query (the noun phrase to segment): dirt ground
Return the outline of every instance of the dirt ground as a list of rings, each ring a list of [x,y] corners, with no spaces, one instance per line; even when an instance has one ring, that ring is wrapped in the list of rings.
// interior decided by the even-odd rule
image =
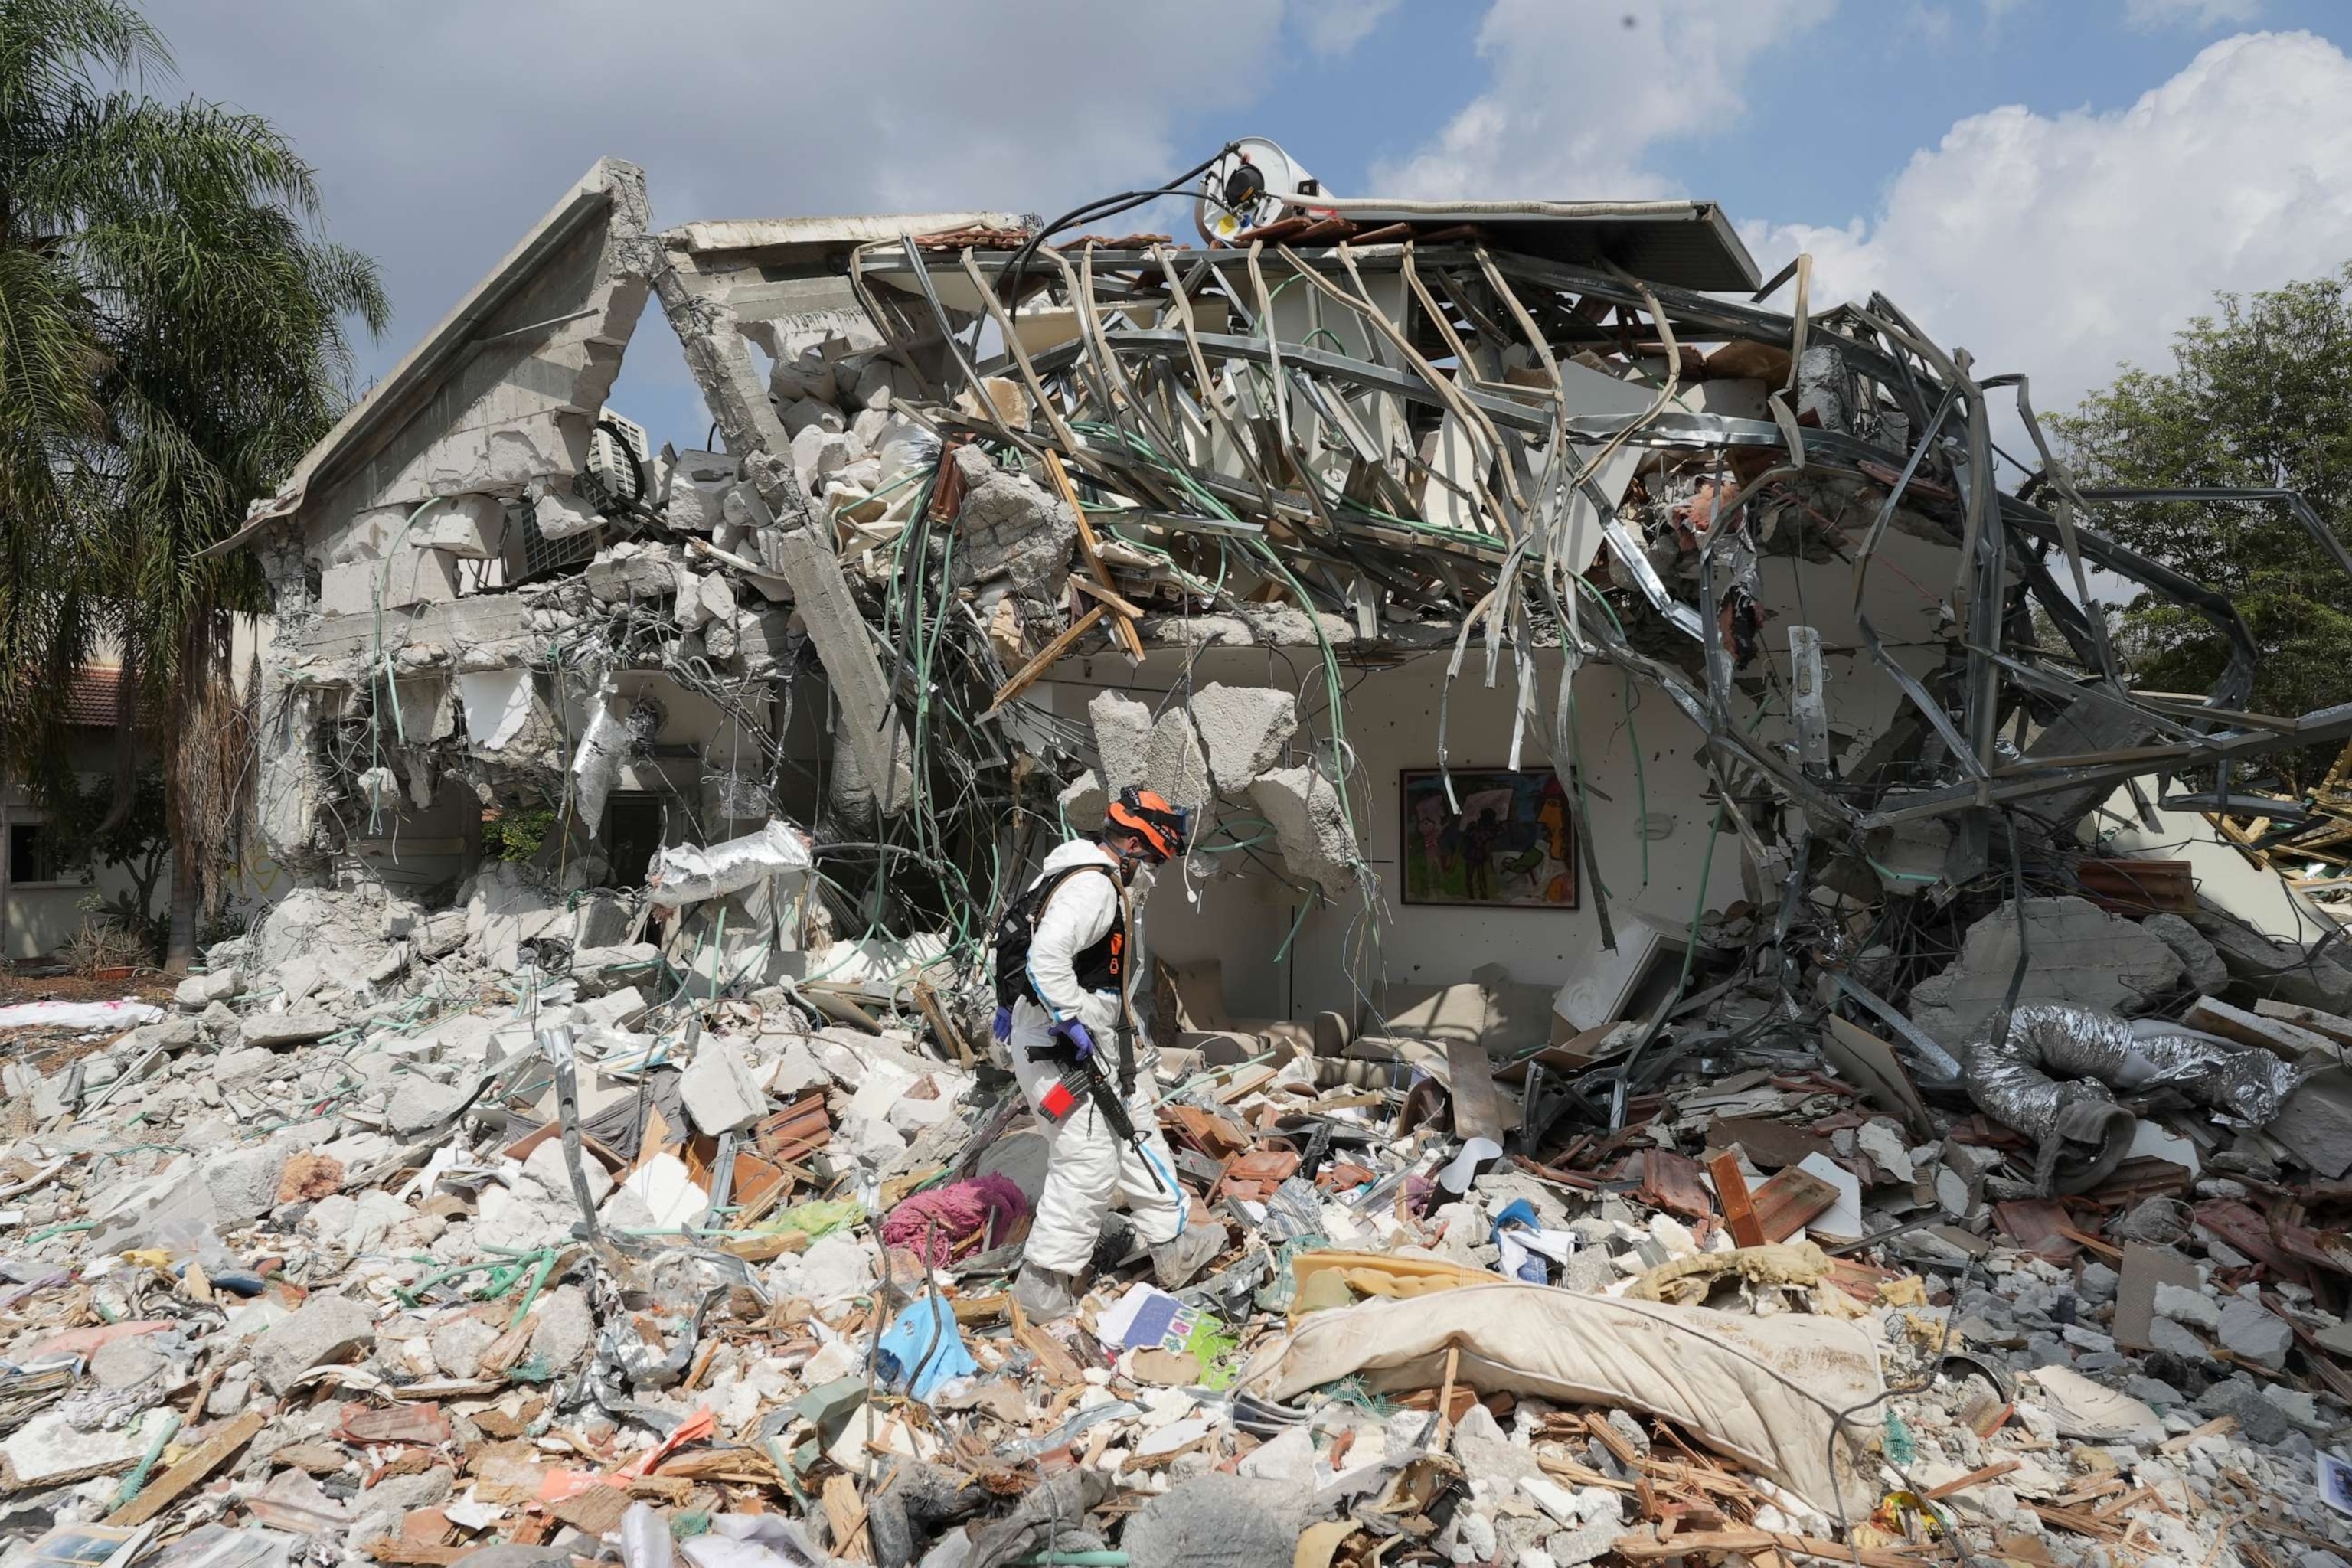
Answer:
[[[25,976],[0,968],[0,1005],[42,1001],[95,1002],[130,998],[159,1003],[167,1003],[177,982],[160,971],[137,971],[125,978],[96,980],[71,975]]]

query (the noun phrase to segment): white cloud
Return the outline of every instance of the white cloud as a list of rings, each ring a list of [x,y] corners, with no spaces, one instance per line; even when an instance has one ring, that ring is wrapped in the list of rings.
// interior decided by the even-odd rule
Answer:
[[[1455,115],[1432,143],[1402,163],[1380,166],[1373,174],[1378,194],[1403,195],[1521,195],[1564,199],[1648,196],[1674,190],[1676,183],[1647,163],[1654,144],[1685,136],[1722,133],[1736,126],[1744,110],[1741,83],[1759,55],[1826,19],[1836,0],[1748,0],[1732,6],[1704,0],[1496,0],[1479,29],[1478,48],[1492,74],[1487,89]]]
[[[2147,30],[2185,26],[2200,30],[2224,26],[2242,25],[2252,22],[2263,10],[2263,0],[2126,0],[2125,10],[2126,23],[2135,27]]]
[[[1396,8],[1400,0],[1297,0],[1298,26],[1314,55],[1327,58],[1344,57],[1376,29]]]
[[[777,5],[771,0],[701,0],[688,16],[613,0],[502,0],[492,5],[413,5],[397,0],[152,0],[145,9],[176,48],[183,90],[269,116],[320,172],[330,233],[382,260],[399,315],[368,365],[385,366],[446,310],[599,155],[617,155],[646,166],[656,221],[979,206],[1051,211],[1170,175],[1212,152],[1220,131],[1192,128],[1254,100],[1281,60],[1280,0],[1187,0],[1183,7],[1040,0],[1013,9],[947,0],[866,0],[866,4]],[[658,415],[701,428],[690,392]],[[635,377],[656,331],[640,331],[624,384]]]
[[[2352,257],[2352,61],[2326,39],[2298,33],[2246,35],[2210,45],[2178,74],[2124,110],[2043,116],[2012,105],[1959,121],[1935,148],[1920,150],[1895,180],[1874,221],[1839,227],[1749,226],[1746,237],[1768,272],[1800,248],[1815,255],[1814,300],[1824,305],[1882,289],[1940,343],[1972,350],[1981,373],[2027,372],[2037,410],[2063,408],[2111,378],[2118,361],[2163,364],[2172,331],[2209,307],[2215,291],[2249,291],[2334,270]]]

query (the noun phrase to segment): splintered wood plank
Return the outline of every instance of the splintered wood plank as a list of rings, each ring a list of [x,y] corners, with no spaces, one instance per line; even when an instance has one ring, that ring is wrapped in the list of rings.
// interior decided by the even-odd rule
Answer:
[[[2200,996],[2182,1016],[2182,1021],[2190,1027],[2266,1050],[2293,1062],[2311,1052],[2332,1058],[2336,1055],[2336,1043],[2321,1034],[2285,1020],[2248,1012],[2210,997]]]
[[[848,1563],[863,1563],[874,1561],[867,1542],[866,1507],[858,1497],[855,1482],[845,1474],[836,1474],[826,1479],[820,1496],[838,1556]]]
[[[1076,521],[1080,551],[1094,584],[1107,594],[1117,611],[1114,627],[1119,640],[1129,655],[1139,661],[1146,655],[1135,621],[1130,618],[1136,608],[1118,596],[1090,522],[1058,454],[1049,449],[1045,456],[1045,465],[1058,490]]]
[[[267,1417],[258,1411],[248,1411],[205,1440],[103,1521],[111,1528],[143,1524],[199,1484],[248,1442],[266,1424]]]
[[[2352,1045],[2352,1019],[2311,1007],[2264,999],[2255,1003],[2254,1012],[2258,1016],[2280,1021],[2343,1044]]]
[[[1107,615],[1107,607],[1098,604],[1078,617],[998,689],[983,719],[992,717],[1036,681],[1082,637]]]

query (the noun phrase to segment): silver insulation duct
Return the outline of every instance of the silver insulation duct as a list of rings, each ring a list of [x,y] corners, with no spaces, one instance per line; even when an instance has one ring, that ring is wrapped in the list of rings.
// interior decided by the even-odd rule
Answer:
[[[1989,1117],[2033,1139],[2040,1147],[2036,1170],[2046,1191],[2078,1192],[2098,1184],[2119,1163],[2130,1142],[2137,1118],[2116,1101],[2116,1094],[2168,1086],[2226,1115],[2260,1126],[2272,1119],[2303,1076],[2301,1068],[2265,1051],[2158,1020],[2129,1021],[2106,1011],[2056,1003],[2035,1003],[2016,1007],[2004,1039],[1977,1041],[1969,1048],[1962,1079],[1973,1100]]]

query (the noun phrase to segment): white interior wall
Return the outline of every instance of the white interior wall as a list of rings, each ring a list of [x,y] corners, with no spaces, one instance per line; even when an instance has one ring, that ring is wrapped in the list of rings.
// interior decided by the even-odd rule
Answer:
[[[1362,908],[1354,900],[1300,912],[1301,896],[1281,879],[1249,868],[1200,885],[1198,902],[1188,901],[1175,872],[1164,873],[1146,911],[1150,952],[1178,963],[1216,956],[1223,963],[1227,1006],[1235,1016],[1305,1016],[1325,1009],[1361,1014],[1356,982],[1430,984],[1467,980],[1476,968],[1501,962],[1517,981],[1557,984],[1599,942],[1599,919],[1580,867],[1579,905],[1571,910],[1406,905],[1400,900],[1400,772],[1435,765],[1438,704],[1447,656],[1439,651],[1381,668],[1344,668],[1348,738],[1360,763],[1349,784],[1366,857],[1383,886],[1379,945],[1349,962],[1363,935]],[[1612,913],[1683,926],[1690,920],[1711,818],[1692,728],[1654,691],[1640,695],[1630,731],[1624,720],[1624,687],[1614,671],[1588,668],[1578,681],[1579,722],[1601,871],[1612,890]],[[1294,761],[1326,734],[1323,677],[1314,650],[1215,650],[1192,663],[1192,684],[1270,685],[1269,672],[1305,695]],[[1486,690],[1475,663],[1455,684],[1450,703],[1449,748],[1456,766],[1493,768],[1507,762],[1513,700],[1507,679]],[[1158,708],[1186,674],[1181,656],[1159,652],[1132,676],[1116,657],[1067,662],[1045,697],[1057,712],[1083,721],[1087,701],[1108,686]],[[1707,879],[1710,908],[1740,897],[1738,847],[1727,831]],[[1633,765],[1637,731],[1653,827],[1646,882],[1638,827],[1644,799]],[[1538,658],[1539,712],[1549,714],[1561,661],[1554,652]],[[1521,765],[1539,769],[1550,761],[1541,724],[1528,733]],[[1226,817],[1255,816],[1247,800],[1219,804]],[[1298,931],[1282,963],[1274,960],[1296,921]],[[1242,825],[1239,837],[1265,831]]]
[[[1600,943],[1600,921],[1585,867],[1578,865],[1579,903],[1571,910],[1406,905],[1401,899],[1400,773],[1434,766],[1447,649],[1380,667],[1342,665],[1347,735],[1358,765],[1348,784],[1366,857],[1382,885],[1375,949],[1356,900],[1307,909],[1292,886],[1231,856],[1234,872],[1201,884],[1188,901],[1181,878],[1164,874],[1146,910],[1150,951],[1171,961],[1222,960],[1227,1006],[1234,1016],[1306,1016],[1328,1009],[1362,1016],[1362,985],[1454,984],[1497,962],[1518,982],[1557,985]],[[1686,928],[1696,906],[1715,815],[1696,730],[1663,692],[1635,680],[1629,724],[1626,679],[1607,666],[1590,665],[1577,678],[1577,729],[1597,855],[1615,922],[1640,918],[1670,929]],[[1743,723],[1754,721],[1761,745],[1787,742],[1788,626],[1811,623],[1823,636],[1825,689],[1838,754],[1856,753],[1901,710],[1905,699],[1862,647],[1849,563],[1768,555],[1759,564],[1762,596],[1772,614],[1733,707]],[[1304,760],[1328,731],[1324,674],[1315,648],[1211,648],[1192,654],[1158,650],[1138,669],[1112,654],[1066,660],[1035,695],[1063,717],[1086,723],[1087,701],[1108,688],[1162,710],[1183,684],[1281,685],[1299,693],[1302,726],[1290,760]],[[1933,670],[1944,655],[1931,590],[1949,576],[1951,550],[1889,531],[1867,581],[1865,605],[1891,655],[1916,676]],[[1509,762],[1515,689],[1507,657],[1492,690],[1483,686],[1483,647],[1475,647],[1448,699],[1447,756],[1457,768],[1498,769]],[[1537,655],[1537,712],[1522,741],[1522,767],[1549,765],[1550,717],[1562,660],[1550,650]],[[1719,910],[1744,897],[1739,841],[1727,824],[1706,877],[1705,907]],[[1255,816],[1247,800],[1219,803],[1227,817]],[[1282,962],[1274,962],[1296,923],[1297,932]]]

